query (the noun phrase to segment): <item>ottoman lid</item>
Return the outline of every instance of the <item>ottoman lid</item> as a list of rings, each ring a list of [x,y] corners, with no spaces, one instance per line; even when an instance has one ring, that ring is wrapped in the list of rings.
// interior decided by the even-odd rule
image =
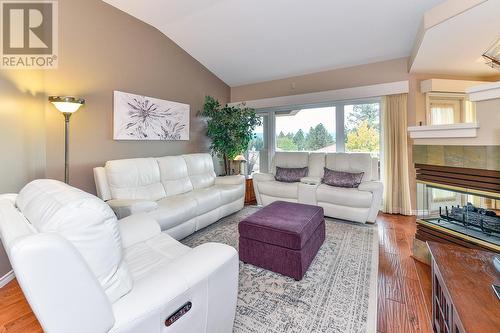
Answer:
[[[296,250],[300,250],[310,238],[320,224],[324,219],[324,215],[323,208],[317,206],[280,201],[276,201],[271,204],[263,208],[240,222],[238,227],[240,236],[262,242]]]

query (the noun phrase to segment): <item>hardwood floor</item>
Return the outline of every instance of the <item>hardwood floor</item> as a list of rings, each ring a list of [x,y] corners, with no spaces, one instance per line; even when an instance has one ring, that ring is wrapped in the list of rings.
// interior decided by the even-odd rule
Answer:
[[[44,332],[32,312],[30,307],[23,294],[16,280],[13,280],[1,289],[0,290],[0,333],[35,333]]]
[[[415,218],[393,215],[381,214],[377,221],[380,243],[378,283],[378,315],[377,332],[382,333],[420,333],[432,332],[430,320],[431,312],[431,294],[430,267],[415,260],[411,256],[411,248],[415,231]],[[34,333],[43,332],[31,310],[16,280],[14,280],[0,290],[0,333]]]
[[[378,285],[378,315],[377,332],[382,333],[391,333],[395,332],[408,333],[423,333],[432,332],[431,321],[431,276],[430,267],[416,260],[411,257],[411,249],[416,228],[415,218],[395,215],[380,214],[377,222],[379,233],[379,262]]]

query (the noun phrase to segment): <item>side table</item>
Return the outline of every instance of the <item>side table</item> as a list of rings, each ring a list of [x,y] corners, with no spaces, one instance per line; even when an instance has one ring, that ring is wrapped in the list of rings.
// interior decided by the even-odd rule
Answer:
[[[246,184],[245,191],[245,199],[244,204],[247,205],[253,205],[257,204],[256,198],[253,186],[253,180],[251,176],[250,176],[246,178],[245,183]]]

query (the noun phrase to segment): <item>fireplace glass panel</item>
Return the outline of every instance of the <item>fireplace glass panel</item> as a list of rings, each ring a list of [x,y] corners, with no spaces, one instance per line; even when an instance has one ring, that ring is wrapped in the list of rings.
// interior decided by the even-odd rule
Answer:
[[[418,182],[417,185],[417,214],[419,219],[424,221],[460,234],[500,246],[500,200],[492,194],[485,193],[464,189],[457,190],[451,189],[437,185]]]

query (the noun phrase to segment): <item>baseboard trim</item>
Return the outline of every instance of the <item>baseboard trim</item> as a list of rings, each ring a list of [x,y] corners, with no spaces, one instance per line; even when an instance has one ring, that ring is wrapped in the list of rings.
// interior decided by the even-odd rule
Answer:
[[[15,277],[13,270],[10,271],[2,277],[0,279],[0,288],[2,288],[8,283],[14,279]]]

